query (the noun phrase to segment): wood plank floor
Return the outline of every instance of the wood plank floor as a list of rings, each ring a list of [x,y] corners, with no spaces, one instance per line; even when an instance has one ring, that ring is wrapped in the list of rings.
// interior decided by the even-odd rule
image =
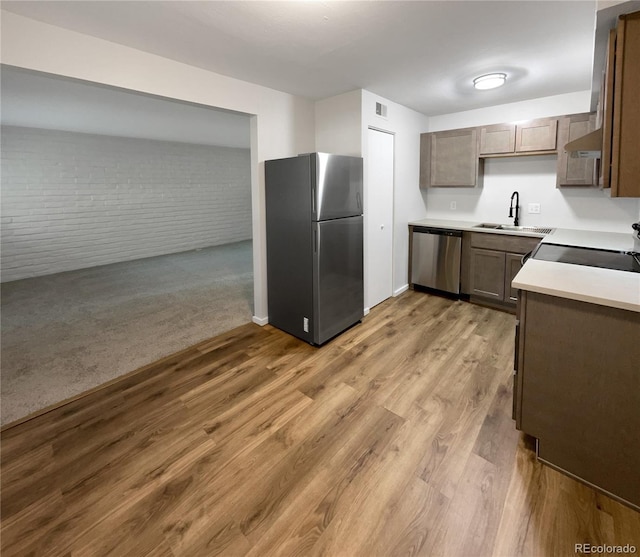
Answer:
[[[2,432],[2,478],[1,533],[2,555],[262,556],[552,556],[575,555],[575,543],[640,546],[640,514],[535,461],[530,440],[516,431],[510,416],[514,317],[494,310],[409,291],[378,306],[360,324],[318,350],[269,326],[246,325],[137,371],[100,390]]]

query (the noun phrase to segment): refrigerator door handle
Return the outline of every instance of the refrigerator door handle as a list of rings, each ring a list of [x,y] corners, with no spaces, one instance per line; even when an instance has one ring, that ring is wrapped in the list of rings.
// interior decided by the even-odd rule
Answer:
[[[359,210],[362,210],[361,196],[360,192],[356,192],[356,196],[357,206]]]
[[[316,227],[314,231],[314,253],[318,253],[319,249],[320,239],[320,231],[318,227]]]

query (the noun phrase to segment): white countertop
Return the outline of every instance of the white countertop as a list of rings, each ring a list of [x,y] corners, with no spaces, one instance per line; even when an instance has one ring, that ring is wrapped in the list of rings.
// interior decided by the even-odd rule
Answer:
[[[640,273],[529,259],[513,280],[512,285],[519,289],[638,312],[640,312]],[[415,226],[426,226],[496,234],[523,235],[543,238],[541,242],[608,250],[640,252],[640,242],[630,229],[629,233],[623,233],[577,230],[556,228],[548,235],[535,234],[518,231],[483,229],[476,228],[479,222],[460,221],[436,219],[423,219],[408,223]]]
[[[428,218],[417,221],[412,221],[407,224],[414,226],[421,226],[435,228],[469,231],[493,234],[512,235],[543,238],[545,234],[534,232],[521,230],[521,231],[476,228],[483,221],[464,221],[437,219],[430,219]]]
[[[631,251],[640,252],[640,241],[636,238],[631,229],[628,234],[624,233],[562,229],[558,228],[546,236],[542,241],[548,243],[608,250],[623,251]]]
[[[416,221],[412,221],[408,223],[409,225],[420,226],[429,226],[439,228],[447,228],[459,230],[467,230],[481,223],[477,222],[439,219],[431,219],[427,218]]]
[[[529,259],[513,280],[512,284],[515,288],[633,311],[640,312],[640,273],[539,260]],[[541,241],[548,243],[607,250],[640,252],[640,242],[631,231],[627,234],[621,233],[560,229],[556,229]]]
[[[512,283],[513,287],[528,291],[633,311],[640,312],[640,273],[637,273],[571,264],[529,259],[515,277]]]

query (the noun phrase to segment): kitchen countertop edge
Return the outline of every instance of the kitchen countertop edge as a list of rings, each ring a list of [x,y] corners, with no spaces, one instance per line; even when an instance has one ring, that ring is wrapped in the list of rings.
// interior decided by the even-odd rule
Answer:
[[[421,220],[408,222],[408,226],[421,226],[435,228],[454,230],[467,231],[481,233],[529,237],[540,238],[544,238],[545,234],[536,232],[512,230],[502,230],[486,228],[476,228],[482,223],[475,221],[460,221],[437,219],[423,219]]]
[[[640,313],[640,277],[638,273],[578,265],[529,259],[518,273],[512,283],[513,287],[527,291],[586,302]]]

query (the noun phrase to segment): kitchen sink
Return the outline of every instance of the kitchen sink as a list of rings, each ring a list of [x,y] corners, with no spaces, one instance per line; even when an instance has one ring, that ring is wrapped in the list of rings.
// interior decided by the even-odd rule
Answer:
[[[483,223],[481,224],[475,225],[474,228],[497,229],[498,229],[503,225],[497,224],[487,223]]]
[[[479,228],[510,231],[526,232],[546,234],[550,233],[554,229],[546,227],[526,226],[519,226],[503,224],[485,223],[480,224],[473,227],[475,228]]]

